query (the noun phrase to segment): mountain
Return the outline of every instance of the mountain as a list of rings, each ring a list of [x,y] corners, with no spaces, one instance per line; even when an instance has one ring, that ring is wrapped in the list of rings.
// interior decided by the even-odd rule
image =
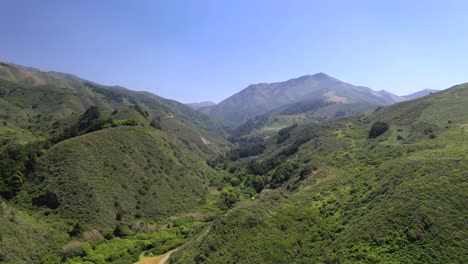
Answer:
[[[297,106],[298,104],[304,107],[312,107],[316,104],[323,104],[312,112],[318,112],[322,109],[324,118],[329,118],[341,113],[346,108],[352,109],[356,107],[361,109],[371,110],[377,106],[384,105],[389,105],[405,99],[384,91],[377,92],[365,87],[356,86],[340,81],[323,73],[319,73],[314,75],[308,75],[282,82],[274,83],[266,83],[254,84],[249,86],[240,92],[226,99],[214,106],[202,108],[201,111],[219,119],[225,122],[229,126],[234,127],[238,126],[250,119],[264,115],[271,115],[287,111],[287,108]],[[327,108],[333,108],[330,110],[323,110]]]
[[[220,124],[207,116],[181,103],[163,98],[147,92],[138,92],[115,86],[105,86],[81,79],[73,75],[54,72],[45,72],[13,64],[0,63],[0,120],[10,124],[18,131],[40,137],[56,136],[65,127],[91,106],[96,105],[105,116],[115,119],[125,119],[132,118],[149,123],[153,120],[187,143],[189,142],[207,154],[212,153],[216,144],[207,145],[201,138],[216,142],[225,135]],[[193,131],[192,135],[186,131]],[[197,138],[193,138],[196,134]]]
[[[171,263],[457,263],[464,263],[468,256],[468,231],[464,228],[467,214],[467,163],[468,113],[465,107],[468,103],[468,84],[463,84],[428,96],[380,108],[373,112],[315,124],[297,125],[282,130],[273,138],[261,145],[246,146],[227,157],[237,155],[237,159],[219,162],[218,169],[233,173],[227,181],[241,187],[228,190],[231,197],[241,196],[246,185],[261,192],[249,199],[229,199],[231,208],[207,229],[182,247],[171,258]]]
[[[195,103],[187,103],[186,105],[190,107],[195,110],[198,110],[202,108],[217,105],[213,102],[209,101],[203,101],[205,102]]]
[[[169,263],[462,263],[468,258],[466,220],[468,198],[466,192],[467,165],[468,83],[427,96],[376,108],[377,104],[388,104],[401,99],[387,92],[352,86],[322,74],[291,80],[286,89],[277,89],[277,93],[290,97],[274,99],[285,104],[248,120],[228,134],[217,120],[178,102],[145,92],[137,92],[118,86],[104,86],[70,74],[47,72],[8,63],[0,63],[0,263],[130,263],[159,260],[170,256]],[[318,98],[303,92],[301,100],[295,93],[314,86]],[[247,137],[234,145],[225,139],[234,136]],[[264,93],[269,96],[270,90],[258,89],[252,98]],[[326,83],[331,90],[321,90]]]
[[[430,94],[439,92],[440,90],[429,89],[425,89],[408,95],[403,96],[403,97],[408,99],[409,100],[417,99],[417,98],[426,96]]]
[[[389,101],[398,102],[406,101],[407,99],[404,97],[396,95],[385,90],[382,90],[377,92],[377,94],[381,95],[383,97],[387,98]]]
[[[207,161],[224,153],[232,147],[224,138],[224,131],[218,123],[204,114],[193,110],[184,104],[145,92],[138,92],[116,86],[105,86],[68,74],[42,71],[9,63],[0,63],[0,227],[1,238],[0,249],[0,263],[47,263],[72,262],[73,257],[86,256],[90,258],[78,262],[90,261],[100,263],[114,260],[129,263],[136,261],[144,248],[151,249],[164,238],[168,247],[176,246],[193,235],[205,222],[191,220],[185,224],[183,233],[171,222],[187,214],[197,212],[197,219],[203,219],[214,212],[199,213],[197,208],[207,206],[210,195],[210,183],[218,177]],[[96,246],[104,242],[102,250],[106,249],[106,243],[125,244],[124,253],[117,251],[100,251]],[[124,240],[143,232],[154,234],[142,240]],[[22,230],[11,231],[12,225]],[[157,253],[167,246],[154,249]],[[163,226],[170,229],[162,231]]]

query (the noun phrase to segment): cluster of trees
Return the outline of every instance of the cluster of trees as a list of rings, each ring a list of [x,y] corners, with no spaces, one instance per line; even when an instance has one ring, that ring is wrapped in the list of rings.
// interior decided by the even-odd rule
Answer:
[[[291,136],[291,132],[297,127],[297,124],[295,124],[293,125],[282,129],[278,132],[277,137],[276,143],[279,144],[280,144],[286,141]]]
[[[257,144],[249,145],[235,149],[233,149],[227,153],[226,158],[232,161],[235,161],[241,158],[247,158],[245,157],[255,156],[259,155],[263,153],[266,147],[267,146],[263,143],[259,143]]]
[[[388,130],[389,128],[388,124],[384,122],[378,121],[374,123],[372,125],[368,135],[369,138],[375,138],[379,136]]]
[[[155,119],[154,117],[150,123],[150,126],[156,129],[161,130],[162,128],[161,123],[161,119],[158,115]]]
[[[89,133],[100,130],[105,128],[121,126],[135,126],[139,125],[139,121],[132,119],[115,120],[109,119],[105,120],[101,118],[101,112],[97,106],[91,106],[82,114],[80,118],[76,124],[64,129],[62,133],[52,138],[52,143],[57,143],[61,141],[81,135]]]
[[[18,144],[10,144],[4,147],[0,154],[0,195],[6,199],[11,199],[21,190],[24,183],[34,171],[34,167],[37,161],[38,157],[42,155],[43,149],[49,147],[49,142],[41,142],[39,143],[32,143],[24,145]]]
[[[143,117],[147,118],[149,117],[149,113],[148,111],[143,109],[140,105],[136,104],[133,107],[136,111],[140,113]]]
[[[106,123],[106,121],[100,118],[101,114],[97,106],[91,106],[83,113],[77,123],[74,125],[65,129],[61,135],[55,136],[52,140],[53,143],[57,143],[64,140],[95,131],[102,129]]]

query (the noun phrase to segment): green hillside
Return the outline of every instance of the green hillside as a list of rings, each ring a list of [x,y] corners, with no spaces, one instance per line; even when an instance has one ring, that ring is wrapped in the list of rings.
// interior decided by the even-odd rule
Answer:
[[[120,87],[109,87],[90,82],[68,74],[41,71],[11,64],[1,63],[0,68],[0,195],[2,200],[0,262],[13,263],[81,263],[88,260],[94,263],[126,263],[136,261],[142,252],[160,253],[178,246],[195,234],[207,220],[219,213],[219,209],[211,204],[218,198],[208,186],[218,176],[206,161],[229,150],[231,145],[224,137],[224,132],[221,126],[209,117],[180,103],[145,92],[136,92]]]
[[[254,188],[261,192],[258,196],[238,202],[234,207],[193,240],[185,245],[171,257],[171,263],[464,263],[468,256],[468,249],[466,224],[468,212],[467,180],[468,124],[468,85],[461,85],[427,97],[382,108],[368,115],[360,115],[315,125],[295,126],[278,134],[277,138],[269,140],[261,155],[242,158],[234,162],[220,161],[219,168],[231,171],[234,177],[238,178],[237,189]],[[386,126],[377,125],[382,121]]]
[[[0,263],[36,263],[47,262],[47,259],[42,257],[49,255],[60,255],[62,244],[66,243],[68,235],[65,231],[66,227],[60,223],[55,223],[53,227],[48,223],[19,210],[8,204],[4,201],[0,201],[0,232],[1,236],[0,251]]]
[[[366,103],[369,98],[382,102],[390,99],[379,92],[370,92],[368,88],[354,87],[322,75],[289,81],[296,88],[302,90],[304,82],[331,82],[349,98],[365,97],[353,102],[306,101],[290,103],[258,115],[230,132],[229,139],[238,145],[233,148],[220,124],[206,115],[177,102],[144,92],[136,92],[120,87],[103,86],[68,74],[48,72],[2,63],[0,72],[0,263],[134,263],[144,256],[155,256],[179,248],[171,256],[170,263],[464,263],[468,256],[467,230],[468,142],[468,83],[418,99],[378,108],[371,113],[355,114],[375,107],[376,102]]]
[[[183,212],[203,203],[209,180],[214,172],[200,159],[194,158],[179,142],[152,128],[132,127],[121,126],[102,130],[67,140],[54,146],[38,159],[33,178],[16,198],[19,202],[28,201],[28,197],[33,197],[33,201],[38,200],[35,205],[48,207],[52,213],[64,218],[73,219],[99,227],[113,227],[120,220],[133,220],[139,218],[164,218],[179,212]],[[50,204],[53,199],[58,200],[58,206]]]
[[[211,150],[221,151],[228,143],[222,140],[224,133],[220,125],[204,114],[194,111],[190,107],[172,100],[168,100],[147,92],[136,92],[120,87],[111,87],[99,85],[79,78],[72,75],[52,72],[44,72],[11,64],[1,63],[0,68],[0,134],[7,133],[9,126],[26,130],[36,136],[30,140],[39,138],[46,139],[58,133],[75,122],[83,112],[91,106],[96,106],[110,118],[114,119],[123,118],[133,118],[148,124],[154,121],[158,123],[169,117],[181,120],[194,131],[192,135],[199,139],[193,141],[202,149],[206,149],[200,135],[213,143]],[[122,114],[116,115],[121,112],[127,112],[133,110],[133,115],[122,117]],[[185,132],[178,130],[170,130],[176,136]],[[214,154],[209,151],[204,154]]]

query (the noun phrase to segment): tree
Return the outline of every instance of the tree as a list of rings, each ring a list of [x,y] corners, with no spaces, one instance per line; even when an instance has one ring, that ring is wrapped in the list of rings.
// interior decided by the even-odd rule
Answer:
[[[388,130],[389,128],[388,124],[384,122],[378,121],[372,125],[372,126],[369,132],[368,138],[375,138],[379,136]]]
[[[162,128],[160,123],[161,121],[160,117],[158,116],[157,118],[153,118],[150,124],[150,126],[156,129],[161,130]]]
[[[219,207],[222,209],[228,209],[232,207],[236,202],[238,202],[240,197],[239,193],[237,193],[235,189],[231,188],[227,188],[221,192],[221,202]]]

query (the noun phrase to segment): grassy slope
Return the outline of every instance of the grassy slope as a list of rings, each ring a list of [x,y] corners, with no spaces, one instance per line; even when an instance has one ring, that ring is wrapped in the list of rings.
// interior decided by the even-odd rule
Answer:
[[[468,131],[461,126],[468,123],[468,113],[465,108],[468,102],[468,85],[463,85],[429,97],[384,108],[368,116],[357,116],[317,127],[298,127],[285,146],[289,144],[302,134],[313,134],[320,131],[318,136],[301,146],[300,151],[283,162],[298,163],[298,167],[284,187],[271,191],[264,191],[260,199],[241,202],[199,236],[173,254],[171,263],[412,263],[463,263],[468,257],[467,232],[465,226],[467,219],[467,171]],[[390,129],[376,139],[367,139],[371,122],[382,120],[390,123]],[[300,169],[313,165],[322,168],[322,172],[310,175],[303,181],[297,180]],[[270,149],[262,158],[275,152]],[[397,140],[398,134],[404,138]]]

